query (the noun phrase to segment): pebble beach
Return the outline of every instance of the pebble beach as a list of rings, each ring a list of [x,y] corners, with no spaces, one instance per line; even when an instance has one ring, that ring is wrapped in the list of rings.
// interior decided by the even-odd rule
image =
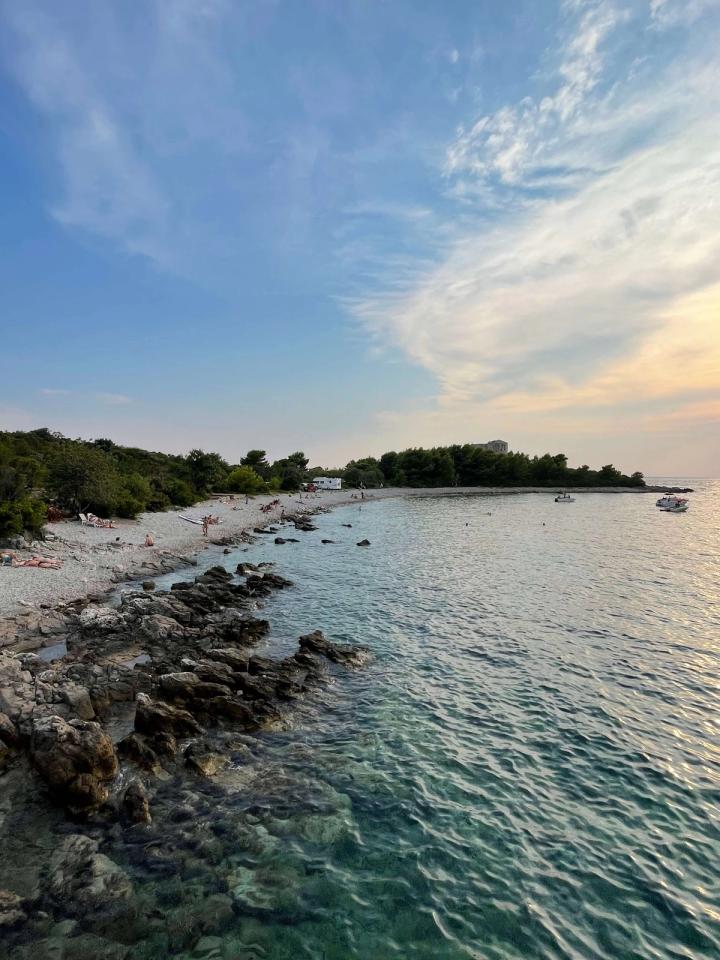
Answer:
[[[105,592],[118,582],[147,575],[191,561],[204,549],[235,540],[255,527],[279,521],[282,513],[295,515],[335,507],[355,500],[360,494],[349,490],[323,492],[300,499],[297,493],[286,493],[246,499],[239,495],[232,501],[212,499],[184,509],[155,513],[144,513],[134,520],[115,520],[116,527],[111,529],[82,526],[78,519],[47,524],[48,540],[31,545],[31,550],[17,552],[19,558],[37,553],[62,559],[63,565],[59,570],[3,567],[0,571],[0,619],[36,611]],[[532,493],[553,497],[556,491],[546,488],[397,488],[387,487],[366,492],[366,501],[402,496],[500,496]],[[210,526],[208,537],[203,537],[201,526],[183,521],[182,516],[199,518],[208,513],[219,517],[220,524]],[[573,494],[597,492],[612,493],[643,492],[624,488],[589,488]],[[280,503],[268,513],[263,513],[260,507],[275,499]],[[154,547],[147,549],[144,545],[147,532],[153,537]]]

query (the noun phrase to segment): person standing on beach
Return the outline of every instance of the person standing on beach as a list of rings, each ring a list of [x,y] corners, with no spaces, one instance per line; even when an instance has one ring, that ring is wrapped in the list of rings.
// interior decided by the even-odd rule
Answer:
[[[203,536],[207,537],[208,533],[209,519],[207,515],[202,518],[202,526]]]

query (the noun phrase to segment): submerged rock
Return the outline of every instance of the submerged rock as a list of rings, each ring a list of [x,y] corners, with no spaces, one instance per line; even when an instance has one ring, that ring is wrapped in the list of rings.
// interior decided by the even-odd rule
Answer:
[[[8,931],[20,925],[25,922],[27,918],[23,905],[23,901],[21,897],[7,890],[0,889],[0,932]]]
[[[217,774],[229,761],[227,757],[213,749],[210,743],[205,740],[192,742],[185,750],[184,757],[186,765],[195,772],[204,777],[211,777]]]
[[[115,863],[99,851],[99,841],[81,834],[73,834],[66,837],[58,849],[51,855],[47,878],[47,892],[51,899],[72,915],[88,914],[109,909],[130,899],[133,892],[132,884],[126,873]]]

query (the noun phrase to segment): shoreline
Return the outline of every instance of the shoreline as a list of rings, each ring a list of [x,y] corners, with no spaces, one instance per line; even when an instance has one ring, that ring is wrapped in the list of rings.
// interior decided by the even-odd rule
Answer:
[[[33,550],[63,560],[62,569],[6,568],[0,572],[0,648],[10,650],[32,637],[44,636],[48,645],[62,631],[63,607],[100,600],[123,582],[152,578],[186,566],[195,566],[199,555],[209,548],[235,544],[252,535],[253,528],[280,522],[282,516],[309,514],[357,502],[357,491],[322,491],[301,501],[295,493],[266,495],[245,501],[241,494],[232,503],[213,498],[186,509],[142,514],[135,520],[118,520],[114,529],[81,526],[76,520],[47,524],[48,540],[33,545]],[[556,495],[555,487],[485,487],[397,488],[388,487],[367,491],[364,502],[403,497],[429,498],[466,496],[487,497],[533,494]],[[203,537],[199,526],[181,520],[183,514],[202,516],[207,511],[219,516],[222,523],[211,527],[207,538]],[[573,488],[573,493],[654,493],[666,488],[593,488]],[[279,499],[279,505],[266,514],[260,510],[270,499]],[[144,542],[146,532],[152,533],[156,545],[147,549]],[[33,650],[45,644],[36,643]]]

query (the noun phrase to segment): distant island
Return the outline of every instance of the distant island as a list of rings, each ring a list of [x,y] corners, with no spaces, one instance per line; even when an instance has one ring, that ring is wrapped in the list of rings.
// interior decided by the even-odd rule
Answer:
[[[0,432],[0,537],[39,532],[47,519],[89,510],[104,516],[133,517],[142,512],[189,506],[217,490],[251,495],[301,489],[302,484],[317,476],[341,477],[346,486],[370,489],[385,486],[422,488],[445,487],[645,487],[644,475],[637,471],[628,477],[609,463],[594,471],[589,466],[569,467],[565,454],[534,456],[508,450],[506,441],[408,449],[350,461],[343,468],[308,467],[309,460],[301,450],[269,463],[264,450],[250,450],[238,464],[230,464],[216,453],[193,449],[186,456],[166,454],[116,444],[110,439],[71,439],[45,428],[30,431]]]

